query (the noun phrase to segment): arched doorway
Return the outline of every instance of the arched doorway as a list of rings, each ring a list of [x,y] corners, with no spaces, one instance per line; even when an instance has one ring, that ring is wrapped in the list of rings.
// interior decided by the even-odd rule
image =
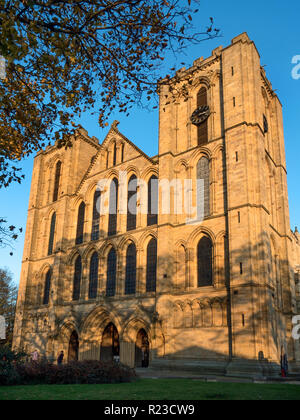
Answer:
[[[117,329],[114,324],[110,323],[105,329],[103,333],[102,341],[101,345],[100,360],[104,362],[109,362],[113,361],[115,357],[119,357],[120,351],[119,339],[119,335]]]
[[[142,329],[138,332],[137,337],[135,351],[135,366],[138,367],[148,368],[149,366],[149,342],[148,335],[144,329]]]
[[[78,361],[79,347],[79,339],[78,335],[76,331],[74,331],[71,335],[69,343],[68,360],[68,362]]]

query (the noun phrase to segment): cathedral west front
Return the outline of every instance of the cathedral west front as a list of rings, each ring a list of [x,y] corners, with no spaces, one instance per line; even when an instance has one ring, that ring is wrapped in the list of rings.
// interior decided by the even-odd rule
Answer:
[[[293,336],[293,317],[300,313],[300,234],[290,229],[282,106],[260,62],[260,57],[255,45],[245,33],[233,39],[231,45],[215,49],[209,58],[196,60],[191,68],[179,70],[174,78],[166,79],[159,84],[159,154],[153,157],[148,156],[123,135],[117,120],[102,143],[80,128],[72,138],[72,148],[49,147],[35,156],[14,335],[14,348],[31,352],[37,349],[40,354],[54,361],[63,349],[68,360],[117,360],[131,367],[148,367],[158,369],[172,369],[214,374],[266,376],[280,373],[280,357],[287,353],[292,372],[300,368],[300,343]]]

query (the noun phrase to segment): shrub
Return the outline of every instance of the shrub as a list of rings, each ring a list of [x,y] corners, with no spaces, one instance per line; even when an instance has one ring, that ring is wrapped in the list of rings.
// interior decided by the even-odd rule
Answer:
[[[13,385],[20,384],[24,385],[51,384],[63,385],[70,384],[106,384],[128,382],[132,381],[136,379],[136,374],[134,370],[120,364],[112,363],[105,363],[97,361],[85,361],[81,362],[74,362],[58,366],[48,362],[38,362],[7,364],[6,368],[11,370],[3,376],[8,380],[0,381],[0,385]]]
[[[4,345],[0,345],[0,362],[2,362],[5,356],[6,360],[10,363],[15,362],[20,362],[24,360],[25,360],[26,356],[27,356],[25,352],[15,352],[8,346]]]
[[[0,385],[13,385],[18,384],[22,381],[17,371],[16,366],[17,364],[22,362],[26,358],[26,354],[22,352],[15,352],[11,350],[8,346],[0,346]]]
[[[47,383],[46,379],[52,366],[46,362],[32,362],[34,361],[26,363],[20,364],[15,365],[15,369],[18,375],[21,379],[21,383],[24,385],[34,385]]]
[[[17,385],[21,383],[21,379],[18,374],[16,370],[14,365],[10,363],[6,363],[0,362],[0,386],[15,385]]]
[[[114,383],[129,382],[136,379],[135,371],[123,365],[114,363],[105,363],[97,361],[86,361],[82,362],[74,362],[60,366],[53,366],[48,377],[48,383],[57,384],[97,384]]]

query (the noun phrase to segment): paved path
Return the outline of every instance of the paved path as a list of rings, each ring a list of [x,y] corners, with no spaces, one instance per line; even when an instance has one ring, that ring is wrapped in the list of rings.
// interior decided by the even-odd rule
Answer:
[[[267,383],[270,384],[283,383],[296,385],[300,385],[300,377],[296,377],[282,378],[278,376],[278,378],[242,378],[232,377],[218,376],[200,375],[192,374],[189,372],[179,371],[157,370],[149,368],[147,369],[137,368],[136,371],[139,377],[143,378],[152,379],[188,379],[209,382],[236,383],[252,383],[263,384]]]

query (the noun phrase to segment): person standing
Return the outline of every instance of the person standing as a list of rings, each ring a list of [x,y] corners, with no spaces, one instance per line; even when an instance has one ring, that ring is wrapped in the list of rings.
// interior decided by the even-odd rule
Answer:
[[[285,378],[288,376],[289,365],[288,367],[288,358],[286,353],[285,353],[283,348],[282,347],[281,364],[281,375],[284,379]]]
[[[61,351],[58,357],[57,361],[57,365],[60,366],[63,364],[64,357],[64,353],[65,352]]]
[[[149,363],[149,359],[148,350],[146,346],[143,346],[141,350],[142,350],[142,367],[144,368],[148,368]]]
[[[32,361],[36,363],[39,361],[39,354],[37,350],[35,350],[32,354]]]
[[[283,359],[283,369],[285,377],[289,376],[288,375],[289,368],[288,365],[288,358],[286,354],[284,354]]]

